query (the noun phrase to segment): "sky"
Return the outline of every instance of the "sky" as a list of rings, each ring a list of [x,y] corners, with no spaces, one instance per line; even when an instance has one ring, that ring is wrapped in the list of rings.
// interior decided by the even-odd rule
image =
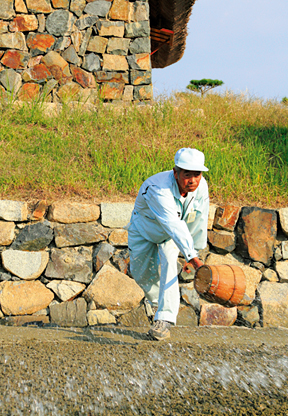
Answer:
[[[197,0],[193,7],[191,16],[188,25],[188,33],[184,55],[180,61],[163,69],[152,69],[152,76],[153,88],[155,97],[160,94],[169,95],[174,91],[184,91],[191,80],[206,78],[223,80],[224,85],[214,90],[219,92],[229,90],[238,94],[243,92],[250,96],[257,98],[281,100],[284,96],[288,97],[288,0]]]

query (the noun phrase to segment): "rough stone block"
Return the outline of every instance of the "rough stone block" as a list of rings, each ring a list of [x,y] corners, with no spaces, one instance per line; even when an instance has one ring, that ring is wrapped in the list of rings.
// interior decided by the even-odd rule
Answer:
[[[103,71],[127,71],[129,68],[127,60],[125,56],[115,55],[103,54],[103,65],[102,67]]]
[[[25,326],[28,324],[34,324],[38,326],[42,326],[45,324],[49,324],[49,317],[46,315],[36,315],[32,314],[34,315],[14,316],[8,316],[4,318],[4,325],[11,326],[17,326],[17,327],[21,326]]]
[[[125,56],[129,53],[128,52],[129,45],[131,41],[130,39],[120,38],[110,38],[108,42],[107,51],[108,54],[120,55]]]
[[[151,68],[150,54],[144,53],[139,54],[131,55],[127,56],[127,58],[128,62],[131,69],[142,70],[148,71],[152,69]]]
[[[214,325],[221,326],[232,326],[235,322],[237,318],[237,307],[227,308],[221,305],[215,304],[202,304],[200,314],[199,326],[210,326]]]
[[[65,36],[63,37],[55,38],[57,39],[55,43],[54,48],[53,48],[55,52],[63,51],[68,48],[71,44],[71,38],[69,36]]]
[[[58,91],[57,92],[58,97],[59,97],[61,102],[66,103],[73,101],[79,101],[81,94],[82,88],[78,83],[72,82],[68,82],[68,83],[60,87]]]
[[[276,262],[276,270],[279,276],[280,282],[284,282],[287,283],[288,281],[288,260],[284,261],[282,261]]]
[[[85,55],[82,67],[88,71],[91,72],[98,71],[101,67],[101,62],[99,56],[93,53],[89,53],[91,54]]]
[[[113,228],[122,228],[128,224],[130,220],[132,212],[134,208],[134,204],[130,203],[101,203],[101,221],[103,226]]]
[[[122,325],[128,327],[149,327],[150,323],[148,318],[146,314],[144,305],[141,305],[126,313],[122,315],[118,318],[118,322]]]
[[[73,281],[61,280],[53,280],[49,283],[48,283],[46,287],[52,290],[57,296],[60,299],[64,302],[73,300],[77,296],[84,291],[86,287],[85,284]]]
[[[87,304],[83,298],[79,298],[73,301],[64,302],[57,305],[50,306],[50,310],[51,322],[59,326],[64,327],[83,327],[87,326],[87,320],[86,316],[87,310]]]
[[[132,41],[130,45],[129,50],[131,54],[150,53],[151,51],[151,47],[150,38],[148,37],[140,37],[142,38],[137,38]]]
[[[73,79],[77,82],[84,88],[96,88],[96,84],[94,76],[90,73],[80,68],[73,66],[71,66],[71,70],[73,77]]]
[[[227,205],[223,207],[218,207],[216,210],[214,221],[214,227],[217,229],[229,231],[233,231],[235,228],[236,224],[238,220],[241,209],[242,208],[230,205]]]
[[[33,81],[41,83],[47,81],[52,78],[52,74],[51,73],[46,66],[42,63],[38,64],[40,65],[36,65],[30,68],[25,70],[22,75],[24,81],[27,82]]]
[[[283,241],[281,245],[282,245],[282,256],[284,260],[287,260],[288,258],[288,241]]]
[[[27,45],[29,48],[32,55],[32,56],[41,55],[48,53],[53,47],[55,43],[55,39],[54,36],[47,34],[33,33],[29,33],[27,39]]]
[[[104,37],[111,37],[111,36],[123,38],[124,34],[124,22],[115,22],[99,20],[96,24],[98,31],[99,36]]]
[[[75,23],[76,27],[81,31],[87,28],[92,26],[97,22],[98,18],[97,16],[83,15],[85,16],[81,16]]]
[[[122,98],[123,93],[125,84],[123,83],[114,83],[106,82],[101,85],[100,90],[100,97],[103,99],[114,100],[118,100]]]
[[[113,20],[122,21],[128,21],[129,13],[129,1],[127,0],[114,0],[111,8],[109,14],[109,18]]]
[[[0,221],[0,246],[5,246],[9,245],[13,242],[15,235],[15,223],[13,222]]]
[[[71,34],[71,39],[74,46],[75,50],[77,53],[79,52],[83,37],[83,35],[81,31],[76,31]]]
[[[126,230],[121,229],[119,230],[115,230],[110,233],[109,237],[109,241],[112,245],[117,246],[128,246],[128,231]]]
[[[8,50],[4,55],[1,61],[2,64],[9,68],[16,69],[22,69],[26,68],[29,60],[31,56],[30,54],[25,52],[14,50]]]
[[[61,55],[56,52],[52,51],[51,51],[46,55],[44,56],[42,60],[43,62],[50,71],[56,80],[63,84],[70,80],[71,80],[72,77],[70,72],[68,63],[61,56]]]
[[[9,249],[1,253],[3,267],[14,275],[24,280],[34,280],[38,278],[46,268],[49,258],[49,253],[45,251],[35,252],[30,251],[30,252]]]
[[[78,245],[95,243],[106,240],[108,236],[108,230],[105,229],[98,224],[84,223],[79,223],[75,224],[59,225],[54,227],[55,239],[55,243],[57,247],[77,246]]]
[[[241,306],[237,307],[238,311],[238,315],[237,322],[247,327],[251,328],[255,327],[256,324],[259,324],[260,320],[260,318],[259,311],[257,306],[251,306]]]
[[[229,232],[225,231],[215,231],[209,230],[208,233],[208,240],[209,242],[215,249],[219,254],[227,254],[228,252],[232,252],[235,249],[236,245],[236,241],[234,233]]]
[[[64,9],[68,9],[69,5],[69,0],[51,0],[52,2],[53,8],[57,9],[58,8]]]
[[[48,208],[47,201],[45,200],[41,200],[37,202],[34,208],[31,218],[33,220],[39,220],[43,219]],[[54,84],[53,88],[55,86]]]
[[[40,87],[39,84],[33,83],[27,83],[23,85],[22,86],[19,91],[18,96],[18,100],[21,101],[31,101],[36,100],[39,96],[40,91]]]
[[[8,281],[0,283],[0,300],[1,308],[5,315],[21,315],[32,314],[40,310],[45,308],[50,304],[55,295],[38,280],[29,282],[23,281],[14,282]]]
[[[49,15],[46,20],[46,30],[47,30],[49,34],[57,36],[62,36],[71,34],[72,30],[74,24],[76,19],[74,15],[67,10],[59,9],[50,14]]]
[[[106,309],[100,309],[98,310],[92,310],[88,311],[87,315],[88,325],[91,326],[101,325],[110,324],[116,324],[116,318]]]
[[[48,216],[48,220],[67,224],[71,223],[84,222],[92,222],[97,220],[100,216],[100,208],[97,204],[92,204],[72,202],[63,202],[59,201],[52,204],[49,208]]]
[[[15,15],[14,6],[13,8],[14,1],[12,0],[0,0],[0,19],[10,19]]]
[[[15,0],[15,5],[14,3],[15,11],[18,13],[23,13],[27,14],[28,12],[28,11],[25,4],[23,0]]]
[[[128,248],[127,249],[119,250],[116,251],[112,258],[112,264],[122,273],[127,274],[128,270],[128,266],[130,261],[130,256]]]
[[[284,208],[280,208],[278,211],[279,214],[281,227],[285,235],[288,236],[288,207]]]
[[[34,31],[38,29],[38,21],[35,15],[17,15],[9,25],[9,28],[10,32],[17,32]]]
[[[194,309],[189,306],[181,304],[180,305],[179,312],[177,318],[177,326],[192,327],[197,327],[198,325],[198,318],[197,314]]]
[[[14,33],[6,33],[0,34],[0,48],[15,49],[24,51],[27,50],[25,36],[22,32],[16,32]]]
[[[107,44],[108,44],[108,39],[99,36],[95,36],[90,38],[87,48],[87,51],[91,51],[97,53],[101,53],[101,54],[105,53]]]
[[[151,71],[147,71],[131,70],[130,73],[130,81],[132,85],[143,85],[151,84],[152,80],[151,75]]]
[[[36,13],[43,13],[45,14],[50,13],[54,10],[52,8],[49,0],[26,0],[27,7],[29,11],[29,12]]]
[[[80,65],[81,63],[81,61],[77,54],[75,49],[73,45],[70,45],[62,54],[62,56],[66,61],[71,63],[75,65]]]
[[[133,20],[137,22],[146,21],[150,20],[149,19],[149,6],[148,2],[136,1],[134,2],[133,19]]]
[[[262,279],[271,282],[278,282],[279,280],[276,272],[272,269],[267,269],[263,272],[262,277]]]
[[[105,308],[109,310],[116,310],[121,311],[130,310],[138,306],[138,305],[144,296],[143,290],[139,287],[135,281],[114,268],[107,265],[104,265],[98,273],[84,293],[83,295],[88,302],[93,300],[98,308]],[[110,290],[106,290],[108,286]]]
[[[19,233],[16,238],[11,247],[13,250],[32,251],[37,251],[45,249],[50,244],[53,239],[53,230],[48,226],[44,223],[37,223],[25,226]]]
[[[39,14],[37,15],[38,23],[38,32],[43,33],[45,31],[46,23],[45,15],[43,14]]]
[[[215,216],[216,211],[217,207],[215,204],[210,204],[209,207],[208,221],[207,228],[208,230],[212,230]]]
[[[27,204],[28,203],[24,202],[5,200],[0,200],[0,219],[2,219],[8,221],[18,221],[16,222],[26,221],[28,216],[28,211]]]
[[[288,283],[282,283],[261,282],[258,287],[259,296],[261,301],[263,318],[263,326],[266,327],[288,327]]]
[[[122,100],[125,101],[133,101],[133,86],[129,85],[126,85],[124,88],[123,94],[122,96]]]
[[[273,257],[274,247],[276,239],[277,227],[277,218],[275,210],[262,209],[255,207],[243,207],[237,228],[238,239],[237,240],[237,250],[243,257],[250,258],[255,261],[258,261],[268,266],[269,266]]]
[[[82,41],[78,54],[80,56],[84,56],[86,52],[91,36],[92,32],[92,28],[90,26],[86,31],[84,36],[82,40]]]
[[[148,37],[150,36],[150,26],[148,21],[144,21],[142,22],[138,22],[126,23],[125,26],[125,37],[129,38]]]
[[[110,1],[102,0],[97,0],[87,4],[84,10],[86,14],[89,14],[93,16],[104,17],[105,18],[109,11],[111,6],[111,2]]]
[[[135,86],[134,89],[134,100],[141,100],[139,101],[146,100],[151,100],[153,97],[153,92],[152,85],[141,85],[139,86]]]
[[[94,75],[97,82],[101,83],[104,82],[112,82],[112,83],[116,82],[120,82],[120,83],[124,82],[125,84],[129,84],[129,75],[128,71],[126,72],[121,72],[111,71],[107,72],[103,71],[96,71]]]
[[[9,32],[8,31],[8,22],[7,22],[0,20],[0,34],[5,33]]]
[[[115,250],[115,248],[111,245],[107,243],[102,243],[98,244],[93,253],[93,265],[96,272],[98,272],[101,268],[112,256]]]
[[[86,0],[71,0],[70,7],[70,11],[71,11],[79,17],[82,15],[83,11],[85,8],[86,4]]]
[[[45,276],[49,278],[59,279],[63,279],[83,283],[90,283],[92,279],[92,247],[72,247],[74,248],[55,249],[57,248],[51,250],[51,258],[48,264],[47,268],[45,272]]]
[[[184,301],[189,305],[191,305],[195,311],[200,312],[200,303],[199,296],[197,292],[194,287],[194,282],[190,282],[192,283],[186,283],[182,285],[181,284],[180,290],[181,296]]]

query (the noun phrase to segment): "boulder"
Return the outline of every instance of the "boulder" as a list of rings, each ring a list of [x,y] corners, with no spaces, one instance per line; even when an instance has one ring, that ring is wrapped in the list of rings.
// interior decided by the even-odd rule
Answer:
[[[79,298],[73,301],[69,301],[58,304],[52,305],[50,307],[50,314],[51,322],[59,326],[64,327],[83,327],[87,326],[87,320],[86,316],[87,308],[87,304],[83,298]]]
[[[69,7],[69,0],[51,0],[52,2],[53,8],[58,9],[56,8],[68,9]]]
[[[56,294],[58,298],[62,300],[63,302],[72,300],[77,296],[84,291],[86,287],[85,284],[73,281],[61,280],[52,280],[51,282],[46,285],[46,287],[50,289]]]
[[[96,272],[98,272],[101,268],[112,256],[115,250],[115,248],[109,244],[107,243],[101,243],[96,246],[94,253],[93,251],[93,265]]]
[[[263,322],[263,327],[288,327],[288,283],[273,283],[264,281],[260,283],[258,287],[259,296],[261,301],[262,308]]]
[[[287,261],[282,261],[276,262],[276,270],[279,276],[280,282],[288,282],[288,261],[286,260]]]
[[[15,223],[13,222],[0,221],[0,246],[6,246],[11,244],[12,243],[15,236]]]
[[[136,307],[144,296],[143,290],[139,287],[135,281],[112,267],[105,264],[96,275],[92,282],[86,290],[83,295],[88,302],[93,300],[98,308],[107,308],[109,311],[114,310],[121,311],[130,310]]]
[[[48,220],[63,223],[80,223],[96,221],[100,216],[100,207],[95,204],[91,204],[71,202],[60,202],[62,201],[53,203],[49,208],[48,216]]]
[[[33,252],[34,251],[26,252],[28,251],[10,250],[12,249],[1,252],[3,267],[14,275],[22,279],[27,280],[34,280],[38,278],[46,268],[49,258],[49,253],[45,251]]]
[[[7,22],[0,20],[0,34],[5,33],[9,32],[8,31],[8,22]]]
[[[53,48],[55,52],[63,51],[68,48],[71,44],[71,37],[69,36],[62,36],[64,37],[60,37],[56,38],[56,40],[54,48]]]
[[[134,6],[133,9],[132,19],[137,22],[150,20],[149,19],[149,4],[148,2],[136,1],[135,2],[131,4]]]
[[[101,221],[103,226],[111,228],[122,228],[128,224],[130,220],[132,212],[134,208],[134,204],[130,203],[101,203]]]
[[[280,219],[280,222],[282,230],[287,237],[288,235],[288,207],[284,208],[280,208],[278,211]]]
[[[53,239],[53,230],[49,226],[44,223],[37,223],[25,226],[19,233],[16,238],[11,247],[11,249],[15,250],[32,251],[37,251],[45,249],[49,245]]]
[[[226,254],[230,252],[235,251],[234,250],[236,246],[236,241],[235,234],[230,232],[224,231],[219,231],[209,230],[208,233],[208,240],[209,242],[215,249],[219,254]]]
[[[23,281],[14,282],[8,281],[0,283],[0,302],[1,308],[5,315],[21,315],[32,314],[40,310],[46,308],[50,304],[54,297],[54,294],[39,281],[33,281],[29,282]]]
[[[110,243],[114,246],[128,246],[128,231],[123,229],[119,229],[117,230],[113,230],[109,235],[109,243]]]
[[[61,86],[57,92],[58,97],[60,98],[61,102],[65,103],[73,101],[79,101],[81,96],[82,88],[80,85],[74,82],[69,82],[66,84]]]
[[[52,74],[44,64],[40,63],[40,64],[34,66],[30,68],[25,70],[22,75],[24,81],[26,82],[35,81],[41,83],[42,83],[52,78]]]
[[[223,207],[218,207],[216,210],[214,220],[214,224],[213,224],[216,229],[230,231],[234,231],[236,224],[238,220],[241,209],[242,208],[235,206],[231,205],[227,205]]]
[[[57,247],[64,247],[95,243],[106,240],[108,236],[108,230],[107,230],[96,223],[78,223],[76,224],[63,224],[54,227],[55,239],[55,243]]]
[[[123,314],[118,318],[118,322],[122,325],[126,326],[127,327],[149,327],[150,323],[148,317],[147,317],[144,305],[143,304],[124,314]]]
[[[48,207],[46,200],[39,200],[34,207],[31,217],[32,220],[42,220],[44,217]]]
[[[127,102],[128,101],[133,101],[134,90],[132,85],[128,85],[124,87],[123,95],[122,96],[122,100]]]
[[[214,325],[221,326],[232,326],[235,322],[237,318],[237,307],[227,308],[221,305],[217,304],[202,304],[200,314],[199,326],[210,326]]]
[[[97,310],[92,310],[88,311],[87,315],[88,325],[91,326],[101,325],[110,324],[116,324],[116,318],[106,309],[99,309]]]
[[[267,266],[269,266],[273,257],[274,247],[276,239],[277,229],[277,218],[275,210],[262,209],[255,207],[243,207],[237,228],[238,239],[237,240],[237,250],[243,257],[250,258],[255,261],[261,262]]]
[[[38,21],[38,32],[43,33],[45,30],[46,22],[45,15],[43,14],[39,14],[37,15]],[[18,0],[21,1],[23,0]]]
[[[74,247],[70,248],[58,249],[56,248],[51,250],[51,258],[48,264],[47,268],[45,272],[45,276],[49,278],[70,280],[82,283],[90,283],[92,279],[92,247]]]

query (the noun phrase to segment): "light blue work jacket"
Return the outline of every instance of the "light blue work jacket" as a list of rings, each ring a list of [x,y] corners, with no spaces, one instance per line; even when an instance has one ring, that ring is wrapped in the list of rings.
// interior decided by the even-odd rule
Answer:
[[[131,223],[135,224],[138,231],[145,239],[154,243],[159,244],[173,238],[173,240],[187,261],[198,256],[197,250],[205,248],[207,243],[207,228],[209,208],[209,199],[208,188],[206,180],[202,177],[198,188],[193,192],[188,193],[183,206],[180,200],[181,196],[179,190],[173,171],[165,171],[157,174],[147,179],[142,185],[137,196],[131,218]]]

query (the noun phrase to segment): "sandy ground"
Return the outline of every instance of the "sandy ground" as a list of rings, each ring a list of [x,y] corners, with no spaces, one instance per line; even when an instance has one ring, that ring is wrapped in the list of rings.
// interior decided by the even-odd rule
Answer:
[[[145,334],[146,329],[138,328],[102,327],[91,329],[56,328],[50,327],[1,327],[0,328],[1,363],[0,415],[129,415],[288,415],[288,409],[288,329],[267,329],[225,328],[221,327],[205,328],[173,327],[170,340],[161,343],[149,340]]]

